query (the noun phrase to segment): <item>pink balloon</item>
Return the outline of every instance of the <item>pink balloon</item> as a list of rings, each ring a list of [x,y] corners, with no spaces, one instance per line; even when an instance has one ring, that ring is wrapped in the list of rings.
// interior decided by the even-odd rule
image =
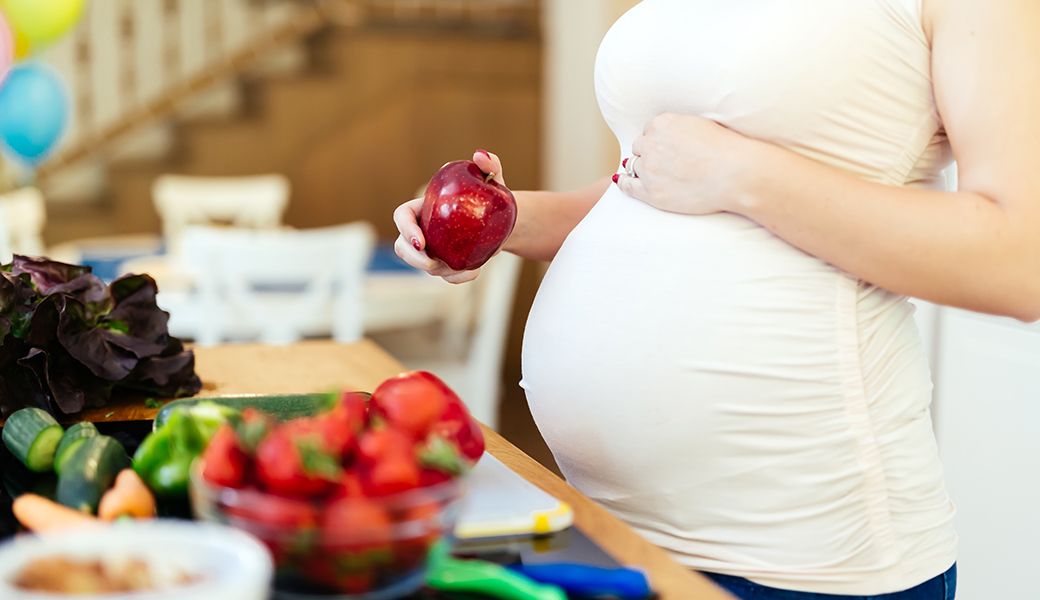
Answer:
[[[3,14],[0,12],[0,82],[4,79],[13,61],[14,48],[13,37],[11,30]]]

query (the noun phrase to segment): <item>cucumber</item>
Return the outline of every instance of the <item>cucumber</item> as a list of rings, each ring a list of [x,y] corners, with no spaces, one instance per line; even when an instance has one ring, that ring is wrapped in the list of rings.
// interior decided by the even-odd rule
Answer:
[[[119,472],[130,466],[130,460],[123,446],[112,437],[99,435],[85,440],[82,444],[63,465],[62,472],[58,479],[56,498],[59,503],[74,509],[93,514],[96,510],[101,497],[112,485]]]
[[[14,456],[34,472],[45,472],[52,469],[56,448],[63,434],[63,430],[52,415],[39,408],[32,407],[18,410],[9,416],[3,428],[2,437],[4,443]]]
[[[335,402],[338,396],[334,394],[322,393],[303,394],[240,396],[183,399],[167,403],[157,414],[154,421],[154,429],[160,428],[168,419],[171,413],[181,407],[192,407],[204,402],[210,402],[241,410],[248,408],[255,408],[273,416],[280,421],[286,421],[300,417],[311,416],[329,409]]]
[[[80,422],[72,426],[64,432],[55,452],[54,459],[54,470],[56,474],[60,475],[62,471],[64,464],[87,439],[98,436],[99,434],[94,424],[90,422]]]

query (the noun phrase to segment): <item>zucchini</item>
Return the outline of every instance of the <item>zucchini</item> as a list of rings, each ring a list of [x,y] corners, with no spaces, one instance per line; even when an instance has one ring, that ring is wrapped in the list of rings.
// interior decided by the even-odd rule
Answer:
[[[101,497],[112,485],[119,472],[130,466],[130,460],[123,446],[112,437],[100,435],[86,439],[64,464],[58,480],[56,497],[59,503],[74,509],[93,514],[96,510]]]
[[[333,406],[338,398],[338,394],[320,393],[305,394],[238,396],[182,399],[167,403],[157,414],[154,421],[154,429],[160,429],[173,411],[183,407],[194,407],[201,403],[213,403],[229,407],[240,411],[251,407],[271,415],[280,421],[286,421],[301,417],[310,416],[323,412]]]
[[[60,475],[62,471],[64,464],[87,439],[98,436],[99,434],[94,424],[90,422],[81,422],[71,426],[66,430],[57,446],[54,457],[54,470],[56,474]]]
[[[56,448],[63,434],[63,430],[52,415],[39,408],[31,407],[18,410],[9,416],[3,428],[2,437],[4,443],[11,453],[32,471],[42,473],[52,469]]]

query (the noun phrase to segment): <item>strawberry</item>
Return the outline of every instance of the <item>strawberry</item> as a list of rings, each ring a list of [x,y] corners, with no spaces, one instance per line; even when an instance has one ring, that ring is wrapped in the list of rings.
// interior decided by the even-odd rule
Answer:
[[[437,435],[456,446],[469,465],[474,464],[484,452],[484,440],[479,424],[473,419],[462,401],[444,382],[429,372],[420,371],[401,374],[384,382],[374,392],[370,401],[370,412],[391,425],[408,433],[417,440],[425,440],[432,434]]]
[[[416,438],[424,438],[429,429],[440,417],[447,407],[450,397],[455,395],[436,377],[426,372],[412,372],[399,375],[383,382],[373,393],[370,403],[371,412]]]
[[[430,435],[439,436],[455,445],[470,466],[476,463],[485,451],[485,444],[483,434],[479,424],[472,417],[462,402],[456,398],[450,402],[441,416],[430,428]]]
[[[440,471],[451,476],[458,476],[464,473],[469,466],[456,445],[439,435],[431,434],[426,441],[418,450],[419,462],[423,467]]]
[[[226,507],[230,524],[256,536],[267,544],[277,564],[288,560],[292,557],[307,554],[315,540],[315,531],[319,521],[317,512],[313,506],[305,501],[264,494],[257,494],[240,504]]]
[[[292,422],[302,429],[309,431],[322,438],[325,449],[341,459],[345,458],[358,435],[366,424],[367,412],[367,395],[359,392],[345,392],[334,407],[326,412],[309,419],[298,419]]]
[[[381,462],[385,457],[404,454],[414,454],[414,441],[408,434],[401,430],[391,426],[385,426],[368,430],[360,435],[357,445],[357,458],[360,465],[371,466]]]
[[[312,505],[305,501],[268,494],[254,494],[249,497],[248,501],[237,505],[225,507],[235,526],[247,526],[253,524],[276,530],[288,530],[315,528],[318,523],[318,513]]]
[[[420,470],[413,453],[386,455],[378,462],[369,466],[362,471],[362,488],[366,495],[372,497],[385,496],[410,490],[419,487],[420,481]]]
[[[283,495],[312,497],[328,491],[339,478],[341,474],[338,458],[323,447],[321,439],[290,422],[276,427],[258,446],[256,456],[257,477],[268,491]]]
[[[420,469],[417,459],[414,442],[408,434],[392,426],[384,426],[366,431],[358,439],[357,457],[361,475],[362,488],[367,496],[383,496],[404,491],[418,487],[420,482]]]
[[[367,422],[368,410],[368,394],[361,392],[344,392],[337,403],[326,415],[345,425],[348,430],[355,434],[359,434]]]
[[[234,430],[231,425],[225,423],[216,432],[203,453],[203,467],[202,476],[208,482],[218,486],[237,488],[243,487],[246,481],[248,463],[249,458],[240,446]]]
[[[440,519],[441,513],[441,507],[434,501],[414,505],[406,509],[400,514],[398,524],[408,528],[414,535],[396,541],[394,545],[395,565],[400,569],[405,570],[421,564],[428,554],[429,550],[441,535],[443,526]]]
[[[342,475],[330,494],[330,498],[334,500],[340,499],[359,498],[364,497],[364,494],[361,479],[357,473],[352,471],[345,471]]]
[[[312,417],[297,418],[282,425],[290,430],[293,436],[299,440],[305,440],[340,461],[347,453],[355,439],[355,434],[338,421],[326,414]]]
[[[453,478],[450,474],[440,470],[426,467],[421,470],[419,483],[420,487],[428,487],[440,484],[448,481]]]
[[[361,498],[351,498],[334,501],[327,506],[321,523],[321,543],[324,550],[336,557],[337,571],[341,573],[357,572],[389,561],[393,525],[390,514],[378,503]]]

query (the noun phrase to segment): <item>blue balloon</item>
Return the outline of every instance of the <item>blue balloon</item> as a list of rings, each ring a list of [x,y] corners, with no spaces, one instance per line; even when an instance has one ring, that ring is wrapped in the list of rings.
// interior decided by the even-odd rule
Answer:
[[[37,63],[23,63],[10,71],[0,87],[0,142],[13,154],[27,163],[34,165],[42,161],[57,144],[65,130],[68,118],[68,101],[66,91],[59,77],[49,68]]]

